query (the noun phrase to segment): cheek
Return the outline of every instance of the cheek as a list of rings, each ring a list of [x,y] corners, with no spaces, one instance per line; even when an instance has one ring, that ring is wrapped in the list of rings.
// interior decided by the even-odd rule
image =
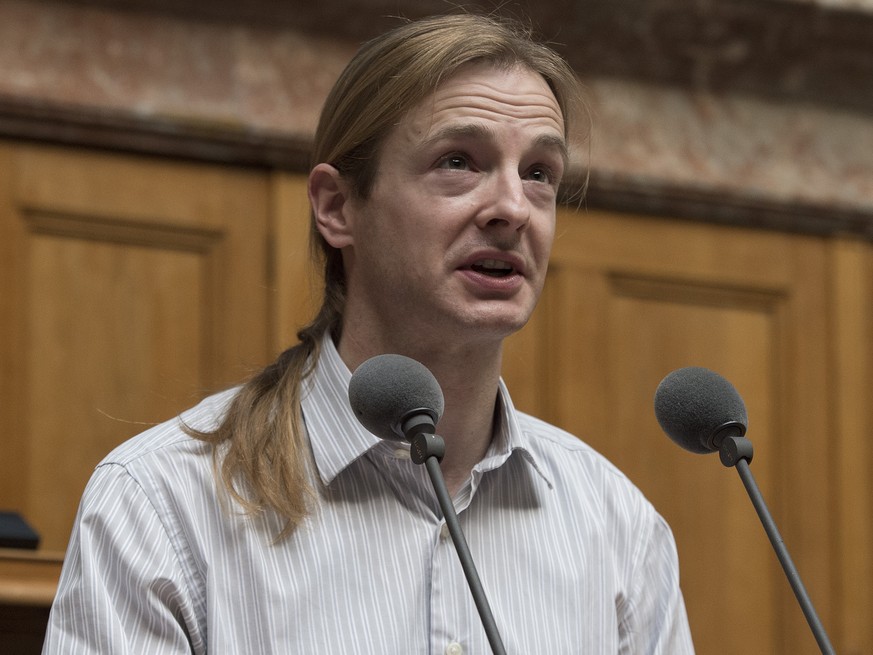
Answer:
[[[423,220],[411,207],[409,212],[399,211],[394,209],[368,217],[371,221],[358,244],[360,251],[362,265],[368,268],[367,275],[377,280],[380,276],[392,279],[396,285],[400,279],[412,280],[424,275],[434,267],[433,254],[440,242],[434,230],[435,220]]]
[[[553,212],[548,215],[534,220],[531,225],[531,237],[535,255],[538,260],[548,259],[550,255],[554,239],[556,223],[554,214]]]

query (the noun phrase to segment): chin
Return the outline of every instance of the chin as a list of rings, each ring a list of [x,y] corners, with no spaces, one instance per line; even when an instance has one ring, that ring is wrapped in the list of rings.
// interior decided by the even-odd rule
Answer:
[[[526,325],[534,309],[535,303],[517,298],[515,302],[504,300],[484,300],[444,307],[443,321],[437,318],[429,323],[432,328],[440,324],[448,329],[447,333],[455,333],[457,339],[478,341],[483,340],[493,341],[505,338],[517,332]]]
[[[523,328],[527,323],[530,317],[530,313],[518,314],[505,314],[481,314],[472,318],[470,325],[481,337],[486,337],[490,339],[503,339],[510,336]]]

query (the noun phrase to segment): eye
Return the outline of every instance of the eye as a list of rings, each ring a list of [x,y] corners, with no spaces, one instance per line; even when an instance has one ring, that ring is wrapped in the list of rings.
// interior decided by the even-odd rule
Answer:
[[[471,168],[471,164],[469,159],[466,155],[458,153],[452,153],[441,158],[438,163],[438,167],[441,168],[451,170],[467,170]]]
[[[533,181],[547,184],[551,184],[556,179],[551,170],[551,169],[545,166],[533,166],[528,172],[526,177]]]

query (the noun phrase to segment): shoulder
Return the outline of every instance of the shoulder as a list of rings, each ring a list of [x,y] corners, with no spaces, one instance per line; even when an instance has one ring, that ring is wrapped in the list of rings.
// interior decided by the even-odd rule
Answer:
[[[642,492],[629,478],[626,474],[593,447],[575,435],[533,416],[518,411],[518,423],[533,461],[546,479],[550,480],[555,491],[570,498],[571,502],[583,502],[587,507],[611,514],[620,513],[626,519],[658,520],[657,513]]]
[[[233,389],[209,397],[173,419],[152,427],[118,446],[98,464],[83,494],[80,509],[80,518],[93,514],[117,524],[142,526],[160,524],[174,545],[181,539],[187,541],[192,535],[212,532],[220,516],[221,497],[215,478],[214,446],[189,435],[184,426],[208,431],[218,425],[235,393]]]
[[[190,435],[185,427],[206,430],[217,427],[236,392],[229,390],[209,397],[172,419],[156,425],[124,442],[109,453],[97,466],[83,498],[86,503],[96,494],[106,496],[114,493],[144,495],[159,513],[171,506],[180,509],[182,505],[194,503],[211,503],[215,502],[214,459],[214,446]]]
[[[208,449],[206,444],[194,438],[186,431],[186,427],[201,430],[209,430],[217,427],[236,393],[236,389],[232,389],[207,397],[196,405],[173,418],[152,427],[122,443],[105,456],[98,466],[117,465],[123,467],[135,467],[156,459],[162,459],[168,455],[177,456],[183,453],[194,455]]]
[[[584,468],[601,475],[627,481],[627,476],[611,462],[594,448],[577,436],[534,416],[517,411],[518,423],[525,438],[527,445],[533,452],[542,456],[547,462],[555,464],[566,463],[574,468]]]

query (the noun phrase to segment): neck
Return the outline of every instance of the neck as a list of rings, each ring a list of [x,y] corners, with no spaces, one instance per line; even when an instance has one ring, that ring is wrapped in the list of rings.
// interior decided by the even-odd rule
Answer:
[[[446,441],[446,453],[441,466],[450,493],[454,495],[469,477],[473,467],[482,459],[492,439],[494,415],[502,357],[502,342],[488,344],[477,343],[466,346],[440,344],[431,346],[419,338],[407,341],[375,342],[371,339],[357,340],[354,334],[344,330],[338,349],[341,357],[352,371],[369,357],[385,353],[395,353],[413,358],[427,366],[439,383],[445,399],[445,411],[437,426],[437,432]]]
[[[482,460],[492,440],[495,408],[501,359],[499,350],[497,355],[490,361],[477,364],[469,357],[460,358],[448,364],[449,368],[434,373],[441,385],[445,398],[446,410],[437,427],[438,432],[446,441],[446,454],[442,463],[443,475],[453,496],[469,477],[474,466]]]

